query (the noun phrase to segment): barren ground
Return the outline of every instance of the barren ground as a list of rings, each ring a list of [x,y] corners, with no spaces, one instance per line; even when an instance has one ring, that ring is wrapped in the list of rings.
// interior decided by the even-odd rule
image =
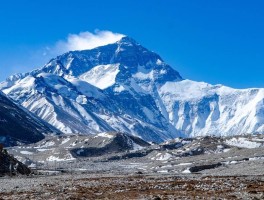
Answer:
[[[129,175],[124,175],[90,174],[63,174],[58,176],[36,177],[28,177],[4,178],[0,179],[1,184],[0,193],[0,199],[116,199],[114,200],[123,199],[264,199],[264,177],[260,176],[241,176],[237,177],[231,176],[215,176],[189,175],[185,176],[165,175],[143,175],[139,174]]]

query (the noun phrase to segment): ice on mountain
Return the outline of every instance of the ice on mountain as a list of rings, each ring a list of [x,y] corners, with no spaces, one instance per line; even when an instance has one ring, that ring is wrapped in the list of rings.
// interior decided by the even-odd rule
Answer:
[[[177,137],[193,137],[210,135],[223,136],[236,135],[247,133],[264,132],[264,89],[235,89],[220,85],[212,85],[207,83],[184,80],[177,71],[165,63],[160,56],[153,52],[148,50],[129,37],[124,37],[116,43],[89,50],[69,52],[55,58],[42,68],[28,73],[12,76],[0,84],[0,88],[11,98],[58,129],[66,133],[92,134],[107,131],[119,131],[139,136],[146,140],[159,142]]]
[[[115,64],[115,65],[110,64],[108,65],[103,65],[95,66],[94,68],[80,76],[80,79],[85,81],[101,89],[105,89],[113,85],[115,82],[116,77],[119,72],[119,64]]]

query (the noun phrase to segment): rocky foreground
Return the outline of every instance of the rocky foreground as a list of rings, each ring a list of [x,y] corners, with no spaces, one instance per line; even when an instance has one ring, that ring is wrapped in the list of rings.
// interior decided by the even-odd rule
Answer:
[[[87,199],[157,199],[243,199],[264,199],[264,176],[210,176],[190,175],[186,176],[168,175],[142,175],[138,174],[130,175],[119,175],[113,174],[109,175],[95,174],[72,174],[66,174],[57,176],[45,177],[38,177],[30,178],[30,177],[6,179],[1,179],[0,195],[0,199]]]
[[[212,137],[190,138],[179,138],[160,144],[151,144],[137,138],[118,133],[103,133],[93,136],[50,136],[37,143],[24,146],[13,147],[7,150],[24,164],[29,166],[33,172],[29,175],[7,176],[0,178],[0,199],[264,199],[264,135],[248,135],[224,138]]]
[[[14,175],[18,174],[27,175],[31,173],[31,170],[24,164],[20,162],[15,158],[11,155],[8,154],[7,151],[0,149],[0,176],[9,175]]]

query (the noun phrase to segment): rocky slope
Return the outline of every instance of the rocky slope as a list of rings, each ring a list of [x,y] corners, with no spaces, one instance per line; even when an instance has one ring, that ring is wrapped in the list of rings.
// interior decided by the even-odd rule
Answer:
[[[17,174],[17,173],[25,175],[26,173],[26,175],[30,174],[31,170],[24,164],[20,162],[12,156],[7,153],[3,151],[0,151],[0,176],[9,175]]]
[[[150,144],[139,138],[125,134],[111,132],[113,133],[100,133],[96,135],[83,136],[81,135],[57,136],[47,136],[42,140],[36,143],[25,146],[20,146],[14,147],[8,150],[8,151],[14,155],[22,162],[28,165],[35,164],[33,161],[37,161],[41,163],[58,161],[56,162],[67,162],[73,161],[79,158],[94,157],[109,155],[116,155],[117,153],[130,152],[134,152],[145,148],[150,146]]]
[[[44,138],[44,134],[55,133],[59,133],[59,131],[52,127],[47,123],[39,118],[35,116],[22,107],[19,106],[14,103],[2,93],[0,93],[0,142],[6,146],[11,146],[19,144],[26,144],[39,141]]]
[[[158,145],[154,144],[151,145],[138,138],[132,137],[125,134],[115,133],[101,133],[93,136],[49,136],[37,143],[24,146],[19,146],[8,149],[9,153],[15,156],[18,160],[32,168],[37,168],[42,174],[43,171],[57,173],[73,170],[76,172],[99,173],[107,173],[111,172],[132,174],[137,173],[152,174],[191,174],[196,173],[220,175],[264,175],[263,167],[264,159],[263,151],[264,147],[264,139],[263,135],[255,135],[239,136],[223,138],[210,136],[194,138],[177,138]]]
[[[215,85],[183,79],[178,72],[164,62],[160,56],[153,52],[148,50],[129,37],[124,37],[119,41],[115,43],[89,50],[69,52],[53,59],[42,68],[28,73],[11,76],[4,82],[0,84],[0,88],[12,99],[65,133],[92,134],[107,131],[118,131],[139,136],[145,140],[159,142],[180,136],[187,137],[193,137],[210,135],[223,136],[237,135],[244,133],[262,133],[264,129],[264,89],[235,89],[220,85]]]

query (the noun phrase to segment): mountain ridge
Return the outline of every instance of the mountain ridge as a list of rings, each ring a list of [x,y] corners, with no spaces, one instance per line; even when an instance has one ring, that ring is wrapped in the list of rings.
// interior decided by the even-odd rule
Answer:
[[[59,133],[60,132],[47,123],[43,121],[39,118],[24,108],[15,104],[5,95],[0,91],[0,142],[6,146],[11,146],[21,144],[27,144],[39,141],[44,138],[44,134]]]
[[[15,75],[0,84],[0,88],[12,99],[65,133],[93,134],[106,131],[117,131],[139,136],[145,140],[159,142],[177,137],[192,137],[210,135],[225,136],[260,132],[264,132],[264,114],[263,109],[264,89],[235,89],[220,85],[215,85],[183,79],[177,71],[163,61],[159,55],[147,49],[129,37],[124,37],[115,43],[89,50],[69,52],[50,60],[44,67],[28,73]],[[241,111],[241,107],[246,108]]]

